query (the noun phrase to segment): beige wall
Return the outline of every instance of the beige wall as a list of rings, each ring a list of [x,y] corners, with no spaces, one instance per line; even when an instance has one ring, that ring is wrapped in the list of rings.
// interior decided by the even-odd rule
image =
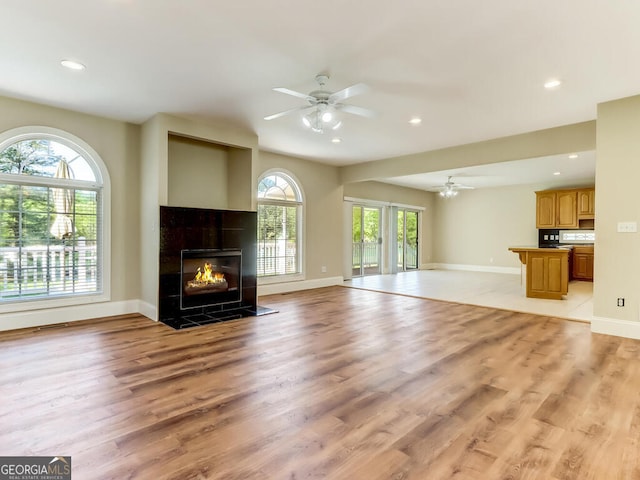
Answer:
[[[497,267],[519,268],[520,264],[517,255],[507,250],[512,246],[536,246],[538,240],[535,222],[536,210],[535,190],[541,187],[529,185],[461,191],[454,199],[444,199],[437,196],[435,212],[434,233],[434,263]]]
[[[63,130],[83,140],[97,152],[105,163],[109,173],[111,184],[111,301],[121,301],[140,298],[140,271],[138,267],[138,259],[140,252],[140,243],[139,230],[140,216],[138,188],[139,172],[140,127],[136,125],[8,98],[0,97],[0,132],[23,126],[43,126]]]
[[[640,191],[638,186],[640,177],[640,96],[605,103],[598,105],[596,188],[596,229],[594,303],[595,316],[637,322],[639,318],[640,288],[640,233],[617,233],[617,222],[640,222]],[[617,297],[625,297],[625,307],[616,307]]]
[[[305,265],[304,269],[305,279],[310,280],[342,276],[342,257],[343,253],[342,240],[343,235],[342,220],[342,206],[343,190],[340,184],[338,171],[336,167],[268,152],[261,151],[259,155],[257,178],[271,169],[282,169],[293,176],[303,191],[305,208],[304,213],[304,231],[303,236]],[[322,266],[326,267],[327,272],[322,272]]]
[[[228,208],[227,193],[227,177],[228,147],[170,134],[168,148],[168,204],[172,206],[201,208],[224,209]]]

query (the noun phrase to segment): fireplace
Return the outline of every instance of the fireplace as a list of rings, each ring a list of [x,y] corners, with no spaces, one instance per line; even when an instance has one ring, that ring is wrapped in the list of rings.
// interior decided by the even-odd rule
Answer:
[[[255,315],[257,311],[257,221],[256,212],[160,206],[159,282],[158,319],[175,328],[182,328]]]
[[[213,249],[205,249],[201,250],[182,250],[181,261],[181,310],[211,306],[242,301],[242,279],[241,275],[242,251],[221,251]]]

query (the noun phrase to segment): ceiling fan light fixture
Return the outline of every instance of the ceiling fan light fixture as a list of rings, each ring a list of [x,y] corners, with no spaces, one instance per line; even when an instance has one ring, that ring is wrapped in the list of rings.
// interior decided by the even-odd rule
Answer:
[[[305,127],[309,128],[314,132],[321,134],[325,132],[325,129],[336,130],[342,125],[342,121],[332,114],[332,112],[328,111],[326,106],[317,106],[312,112],[302,117],[302,121]]]
[[[342,123],[341,117],[343,112],[368,118],[373,116],[374,112],[365,108],[343,103],[348,98],[367,92],[369,89],[366,85],[361,83],[352,85],[336,92],[332,92],[325,89],[325,85],[329,77],[325,74],[320,74],[315,77],[320,88],[307,94],[282,87],[277,87],[272,90],[306,100],[308,105],[265,116],[264,120],[273,120],[296,112],[312,110],[311,112],[301,117],[303,125],[317,133],[325,133],[325,131],[336,130],[341,127]]]
[[[444,190],[442,190],[439,195],[445,198],[451,198],[457,196],[458,192],[457,190],[453,190],[455,189],[449,187]]]

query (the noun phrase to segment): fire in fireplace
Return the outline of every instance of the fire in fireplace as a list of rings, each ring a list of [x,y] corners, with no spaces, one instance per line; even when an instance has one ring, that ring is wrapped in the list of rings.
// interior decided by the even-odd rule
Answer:
[[[181,273],[181,301],[180,306],[183,310],[223,304],[242,301],[242,251],[227,251],[212,249],[200,249],[198,250],[182,250],[181,257],[182,268]]]
[[[218,291],[224,291],[228,290],[228,283],[223,272],[214,271],[214,266],[206,261],[203,267],[198,267],[196,274],[193,280],[187,280],[185,288],[185,293],[189,295],[194,294],[200,294]]]

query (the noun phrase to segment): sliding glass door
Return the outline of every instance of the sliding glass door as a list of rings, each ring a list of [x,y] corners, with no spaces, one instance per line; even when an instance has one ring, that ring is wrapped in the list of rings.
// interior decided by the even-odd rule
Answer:
[[[405,271],[418,269],[418,211],[406,209],[397,209],[397,271]]]
[[[355,277],[367,275],[376,275],[381,273],[381,209],[377,207],[369,207],[354,205],[352,208],[352,275]]]

